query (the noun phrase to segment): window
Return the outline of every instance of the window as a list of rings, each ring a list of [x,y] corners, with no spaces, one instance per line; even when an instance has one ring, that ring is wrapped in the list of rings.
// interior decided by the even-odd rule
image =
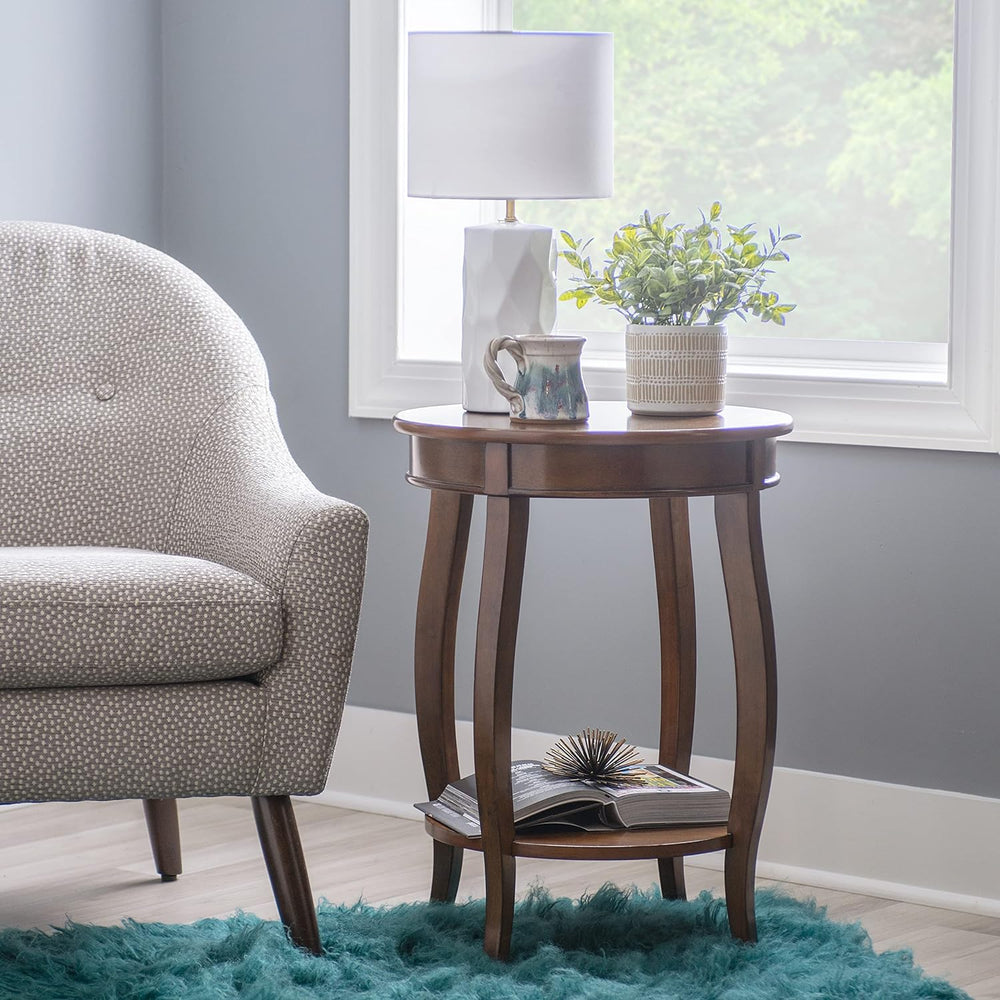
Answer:
[[[406,199],[398,165],[405,137],[399,121],[402,41],[406,29],[498,27],[616,31],[616,198],[606,201],[519,204],[520,217],[593,236],[598,256],[614,226],[647,207],[687,220],[718,196],[731,224],[752,220],[805,232],[789,266],[774,275],[774,288],[798,306],[785,329],[730,321],[730,402],[786,409],[794,415],[800,440],[997,451],[994,376],[998,123],[989,103],[997,97],[1000,9],[984,0],[883,0],[786,0],[765,6],[721,0],[689,10],[672,3],[666,18],[653,0],[638,4],[587,0],[410,0],[405,13],[395,0],[369,0],[352,4],[352,136],[351,413],[381,417],[405,406],[457,400],[459,387],[462,227],[494,216],[495,206]],[[586,379],[592,399],[623,397],[622,317],[566,303],[558,327],[588,336]],[[366,56],[382,40],[381,59]],[[673,86],[685,100],[664,97]]]

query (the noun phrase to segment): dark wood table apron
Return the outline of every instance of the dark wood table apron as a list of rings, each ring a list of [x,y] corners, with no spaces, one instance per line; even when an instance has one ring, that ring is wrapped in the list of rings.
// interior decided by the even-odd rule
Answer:
[[[776,438],[791,431],[791,417],[775,411],[729,407],[715,417],[662,418],[631,416],[624,403],[595,402],[587,424],[518,423],[503,415],[466,413],[458,406],[427,407],[398,413],[394,427],[411,438],[409,483],[432,490],[426,545],[418,599],[415,645],[416,712],[428,797],[437,798],[447,783],[460,777],[455,733],[454,682],[456,624],[474,495],[487,496],[485,547],[475,652],[474,751],[482,838],[471,840],[428,818],[425,825],[434,842],[431,900],[454,901],[464,848],[484,852],[487,895],[484,947],[491,956],[509,955],[517,857],[580,859],[657,859],[664,897],[684,897],[682,856],[724,849],[726,898],[732,934],[750,942],[756,939],[753,891],[756,855],[773,765],[776,706],[775,648],[760,523],[760,491],[777,483]],[[712,494],[732,633],[736,673],[737,724],[734,786],[728,823],[714,826],[533,835],[514,832],[511,792],[511,706],[515,647],[531,497],[648,498],[659,615],[661,678],[659,762],[682,771],[689,770],[695,705],[696,635],[687,497]]]

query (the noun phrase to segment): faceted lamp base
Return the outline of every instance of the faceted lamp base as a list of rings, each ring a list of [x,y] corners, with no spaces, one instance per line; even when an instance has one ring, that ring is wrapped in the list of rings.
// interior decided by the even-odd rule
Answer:
[[[509,414],[509,405],[493,386],[484,369],[484,356],[492,338],[551,333],[555,322],[556,306],[556,250],[551,228],[520,223],[499,222],[465,228],[463,331],[462,340],[463,405],[466,411]]]

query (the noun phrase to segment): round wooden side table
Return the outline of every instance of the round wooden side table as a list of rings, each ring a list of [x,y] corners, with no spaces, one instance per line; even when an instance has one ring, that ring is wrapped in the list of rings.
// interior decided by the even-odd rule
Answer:
[[[619,402],[593,402],[587,424],[519,423],[503,415],[467,413],[458,406],[427,407],[398,413],[393,426],[411,438],[409,483],[432,491],[416,621],[415,654],[416,708],[421,752],[429,798],[437,798],[447,783],[459,778],[454,702],[456,624],[474,496],[487,496],[484,563],[480,593],[474,669],[474,753],[482,838],[469,839],[428,818],[425,825],[434,842],[431,900],[454,901],[464,849],[483,851],[486,876],[485,951],[500,959],[508,956],[513,915],[516,857],[579,859],[658,859],[661,889],[666,898],[684,897],[682,856],[724,849],[726,898],[731,932],[743,940],[756,941],[753,893],[756,856],[773,766],[776,706],[776,673],[773,627],[760,524],[760,491],[777,483],[776,439],[792,430],[791,417],[775,411],[730,407],[713,417],[671,418],[634,416]],[[694,600],[687,497],[712,494],[731,626],[736,675],[737,719],[735,775],[728,823],[712,826],[532,835],[515,832],[511,793],[511,706],[515,647],[531,497],[648,498],[658,604],[661,670],[660,763],[685,772],[689,769],[694,718],[696,655]]]

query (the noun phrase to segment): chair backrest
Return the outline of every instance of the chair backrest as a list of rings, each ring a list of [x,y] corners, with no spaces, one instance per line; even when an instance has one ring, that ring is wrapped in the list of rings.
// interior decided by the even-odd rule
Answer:
[[[68,226],[42,223],[0,222],[0,545],[111,545],[158,549],[167,530],[181,475],[200,428],[223,402],[247,387],[267,385],[261,354],[240,319],[199,277],[166,255],[126,238]]]

